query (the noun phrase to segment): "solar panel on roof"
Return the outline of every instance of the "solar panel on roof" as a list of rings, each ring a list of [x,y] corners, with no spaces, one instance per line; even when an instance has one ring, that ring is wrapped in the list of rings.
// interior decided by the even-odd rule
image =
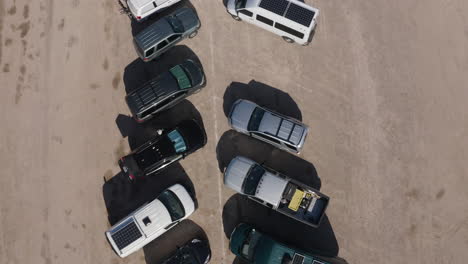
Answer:
[[[278,15],[283,16],[289,3],[289,1],[285,0],[262,0],[259,6],[260,7],[274,13]]]
[[[135,241],[141,237],[142,237],[142,235],[135,223],[135,222],[132,221],[127,225],[113,234],[112,233],[112,237],[118,248],[121,250]]]
[[[315,14],[313,11],[297,5],[296,5],[292,3],[289,7],[285,16],[287,18],[298,23],[307,27],[309,27]]]

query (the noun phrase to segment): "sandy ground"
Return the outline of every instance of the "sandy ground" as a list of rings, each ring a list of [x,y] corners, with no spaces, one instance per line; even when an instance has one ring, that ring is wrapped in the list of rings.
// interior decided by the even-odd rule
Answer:
[[[232,213],[226,204],[233,201],[232,193],[223,186],[217,160],[230,143],[235,152],[239,141],[248,140],[228,131],[224,110],[227,88],[231,82],[248,83],[253,80],[281,90],[295,101],[304,122],[312,128],[304,149],[297,164],[315,167],[321,182],[321,191],[331,197],[327,227],[336,240],[333,250],[350,263],[438,263],[463,264],[468,258],[468,170],[468,118],[466,101],[468,97],[468,2],[464,0],[388,1],[312,1],[320,10],[319,27],[312,44],[308,47],[286,44],[280,38],[245,23],[236,22],[227,15],[221,0],[192,0],[204,26],[195,39],[182,42],[202,61],[208,80],[208,87],[188,100],[201,115],[208,135],[208,145],[180,163],[195,187],[200,207],[190,219],[202,228],[210,240],[214,263],[232,263],[234,257],[228,250],[228,242],[223,225]],[[115,161],[130,149],[116,123],[116,117],[129,113],[124,101],[125,90],[124,69],[137,58],[131,43],[132,30],[128,17],[119,14],[116,1],[66,0],[0,0],[0,77],[2,94],[0,98],[0,264],[37,263],[145,263],[143,250],[122,260],[115,256],[103,235],[109,225],[103,195],[103,177],[110,178],[120,171]],[[258,154],[275,158],[283,154],[271,150]],[[302,237],[296,244],[306,246],[308,237]],[[281,98],[265,94],[265,100]],[[289,168],[279,168],[287,174]]]

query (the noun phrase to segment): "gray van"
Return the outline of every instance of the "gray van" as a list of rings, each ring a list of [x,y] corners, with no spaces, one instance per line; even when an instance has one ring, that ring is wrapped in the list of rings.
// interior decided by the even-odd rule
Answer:
[[[195,11],[190,8],[180,8],[173,13],[157,21],[146,28],[134,37],[134,46],[140,58],[146,62],[151,60],[159,56],[168,50],[182,40],[186,38],[192,38],[196,36],[201,25],[200,21]]]
[[[252,102],[247,100],[239,99],[233,105],[228,117],[228,121],[231,127],[238,132],[246,134],[260,140],[271,144],[281,149],[297,154],[301,151],[308,133],[309,129],[306,125],[290,117],[285,116],[259,106]]]
[[[137,122],[143,122],[149,119],[157,113],[172,107],[187,97],[201,90],[206,84],[206,80],[201,66],[191,60],[187,60],[181,64],[175,66],[168,71],[147,82],[137,89],[126,96],[126,102],[133,116]]]

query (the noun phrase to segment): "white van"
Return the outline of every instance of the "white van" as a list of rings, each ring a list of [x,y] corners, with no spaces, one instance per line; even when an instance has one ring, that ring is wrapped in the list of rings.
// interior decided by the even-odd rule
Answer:
[[[181,184],[176,184],[164,191],[153,201],[141,207],[113,226],[106,232],[106,236],[113,249],[119,256],[123,258],[140,249],[150,242],[163,234],[193,213],[195,209],[195,203],[186,189]]]
[[[258,26],[283,37],[284,40],[290,43],[296,42],[302,45],[306,45],[310,43],[315,28],[317,24],[317,18],[319,14],[319,10],[303,3],[297,0],[228,0],[227,6],[227,10],[235,20],[242,20]]]
[[[129,10],[137,21],[140,21],[144,19],[150,15],[154,13],[170,6],[176,3],[182,1],[180,0],[127,0],[127,5]]]

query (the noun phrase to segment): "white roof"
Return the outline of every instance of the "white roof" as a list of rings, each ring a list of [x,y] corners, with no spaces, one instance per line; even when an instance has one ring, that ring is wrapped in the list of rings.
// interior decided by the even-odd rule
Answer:
[[[287,185],[288,181],[269,172],[266,172],[260,181],[256,191],[256,196],[262,200],[271,204],[276,207],[278,207],[284,191]]]
[[[134,217],[137,223],[143,232],[147,237],[152,235],[156,233],[168,225],[172,222],[170,215],[166,207],[162,203],[162,202],[156,199],[135,213]],[[151,222],[146,227],[143,221],[147,216]]]

